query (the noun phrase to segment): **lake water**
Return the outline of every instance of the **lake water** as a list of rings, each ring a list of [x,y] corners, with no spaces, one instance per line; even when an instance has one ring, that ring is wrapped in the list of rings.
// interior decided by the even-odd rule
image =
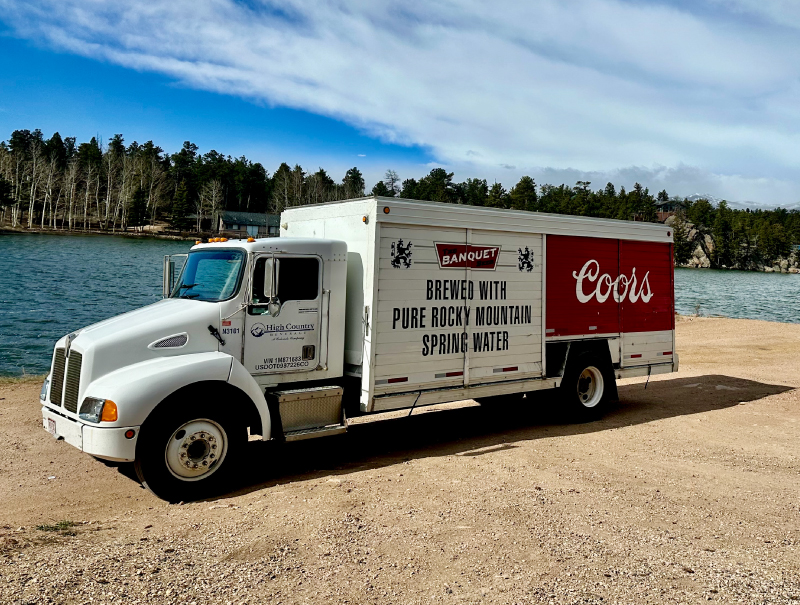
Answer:
[[[717,315],[736,318],[745,318],[788,323],[800,323],[800,275],[722,270],[677,268],[675,272],[676,310],[682,314],[694,314],[699,304],[699,314],[704,316]]]
[[[187,251],[192,242],[102,236],[0,235],[0,375],[43,374],[48,371],[54,342],[64,334],[95,322],[158,301],[161,296],[163,255]],[[800,276],[748,272],[678,269],[675,274],[677,309],[682,314],[693,314],[698,303],[701,315],[719,315],[784,322],[800,322]]]
[[[103,319],[158,301],[161,297],[164,254],[186,252],[194,242],[106,236],[70,236],[22,234],[18,235],[0,235],[0,375],[39,374],[48,373],[54,342],[67,333]]]

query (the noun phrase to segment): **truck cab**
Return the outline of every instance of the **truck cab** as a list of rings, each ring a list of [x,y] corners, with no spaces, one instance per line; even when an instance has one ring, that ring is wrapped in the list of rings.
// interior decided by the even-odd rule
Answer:
[[[345,242],[323,239],[286,238],[235,240],[216,239],[193,246],[184,259],[165,258],[164,299],[154,304],[83,328],[60,339],[55,347],[50,374],[41,395],[44,429],[93,456],[116,461],[134,461],[140,480],[161,497],[187,499],[222,478],[221,468],[235,466],[249,435],[259,435],[261,439],[304,437],[343,431],[342,390],[325,383],[342,376],[347,248]],[[272,391],[295,400],[294,407],[284,403],[285,412],[277,428],[281,401],[275,401],[272,415],[265,393]],[[301,393],[283,393],[281,385],[306,384]]]

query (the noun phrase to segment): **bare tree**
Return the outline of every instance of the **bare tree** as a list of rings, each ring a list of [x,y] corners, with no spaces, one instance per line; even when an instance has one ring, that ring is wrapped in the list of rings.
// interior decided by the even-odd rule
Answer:
[[[99,178],[98,172],[92,162],[87,162],[84,192],[83,217],[83,230],[86,230],[88,225],[88,211],[90,194],[94,183],[94,180]]]
[[[148,207],[151,217],[151,224],[154,226],[161,196],[161,192],[165,178],[165,173],[158,160],[157,156],[152,155],[150,159],[149,173],[148,198]]]
[[[32,164],[31,162],[30,184],[31,182],[30,191],[28,217],[28,228],[33,227],[34,208],[36,193],[41,176],[42,170],[41,166],[42,162],[42,141],[35,137],[31,142],[30,149]]]
[[[387,187],[392,194],[392,196],[396,196],[401,190],[400,183],[400,179],[396,171],[389,169],[385,172],[384,182]]]
[[[292,205],[299,206],[303,204],[303,193],[305,176],[305,172],[299,164],[296,164],[291,173],[292,180],[291,184],[293,194]]]
[[[76,193],[79,167],[77,158],[73,158],[68,164],[67,173],[68,196],[68,216],[67,221],[68,229],[72,231],[74,224],[73,219],[73,215],[75,207],[75,197]],[[67,210],[65,206],[65,213]]]
[[[290,206],[290,202],[292,189],[292,176],[291,171],[284,163],[274,175],[274,185],[272,202],[273,212],[279,214],[286,208]]]
[[[222,197],[222,186],[219,180],[215,179],[203,184],[201,191],[200,197],[203,201],[201,205],[207,210],[211,218],[211,227],[214,231],[218,230],[219,220],[219,213],[221,209]]]
[[[55,183],[58,178],[58,157],[53,153],[46,168],[45,195],[42,211],[41,228],[44,228],[47,214],[48,202],[50,205],[50,218],[49,223],[52,223],[53,212],[52,203],[53,188]]]
[[[201,231],[202,221],[208,208],[208,201],[204,194],[203,196],[203,191],[201,189],[201,194],[197,196],[195,203],[196,219],[196,230],[199,234]]]

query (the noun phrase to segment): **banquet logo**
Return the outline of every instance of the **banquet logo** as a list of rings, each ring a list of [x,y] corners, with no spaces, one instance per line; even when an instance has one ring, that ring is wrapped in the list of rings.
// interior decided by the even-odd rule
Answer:
[[[595,299],[600,303],[605,302],[611,295],[616,303],[624,301],[626,296],[631,303],[635,303],[639,300],[647,304],[653,296],[648,279],[649,270],[637,285],[636,267],[634,267],[630,276],[620,275],[613,280],[609,274],[600,275],[600,266],[597,260],[588,260],[578,273],[573,271],[572,275],[576,282],[576,296],[579,302],[583,304]],[[584,286],[584,280],[594,285],[594,290],[591,285]]]
[[[444,269],[455,268],[466,268],[482,270],[495,270],[500,250],[500,246],[485,246],[468,244],[446,243],[435,243],[440,268]]]

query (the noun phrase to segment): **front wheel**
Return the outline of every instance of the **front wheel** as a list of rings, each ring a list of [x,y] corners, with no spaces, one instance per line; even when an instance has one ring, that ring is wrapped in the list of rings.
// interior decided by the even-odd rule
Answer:
[[[569,413],[576,421],[586,421],[598,418],[602,412],[609,398],[609,372],[603,372],[603,362],[596,356],[588,352],[579,354],[569,365],[563,377],[560,389],[565,399]]]
[[[219,410],[203,405],[196,405],[189,409],[180,409],[154,415],[142,429],[137,447],[135,466],[136,474],[143,485],[157,496],[168,501],[190,501],[217,494],[232,477],[247,439],[245,427],[237,423]]]

